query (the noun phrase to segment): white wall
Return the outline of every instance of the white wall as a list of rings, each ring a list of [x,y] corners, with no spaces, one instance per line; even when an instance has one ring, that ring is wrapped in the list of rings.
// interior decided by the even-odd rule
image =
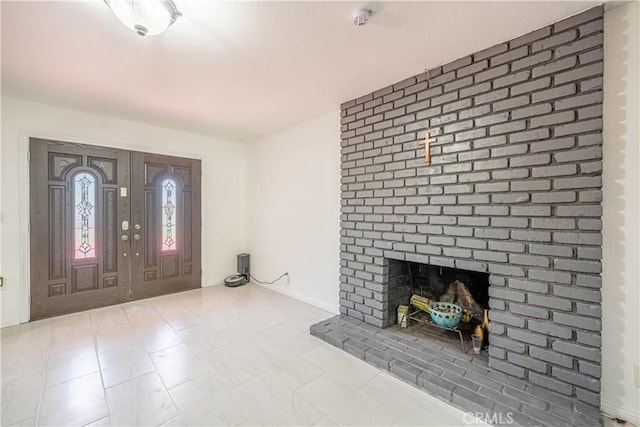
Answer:
[[[203,245],[202,263],[204,272],[203,285],[220,284],[226,275],[236,272],[235,255],[244,250],[244,145],[188,133],[7,98],[2,98],[1,151],[1,189],[0,220],[2,225],[1,246],[2,261],[0,275],[5,276],[5,286],[0,290],[1,326],[28,321],[28,305],[26,299],[28,292],[28,241],[27,228],[28,206],[28,178],[26,158],[29,137],[40,137],[195,158],[202,159]]]
[[[639,220],[640,156],[638,146],[640,140],[639,127],[639,49],[639,2],[634,2],[606,8],[605,20],[604,120],[603,220],[603,285],[602,289],[603,309],[602,354],[603,362],[601,400],[603,412],[640,425],[640,388],[634,387],[634,365],[640,365],[639,339],[640,335],[640,284]]]
[[[270,281],[287,271],[290,277],[288,286],[283,280],[269,287],[337,313],[338,309],[339,267],[340,161],[339,111],[337,111],[247,143],[246,172],[246,232],[251,261],[252,274],[260,281]]]

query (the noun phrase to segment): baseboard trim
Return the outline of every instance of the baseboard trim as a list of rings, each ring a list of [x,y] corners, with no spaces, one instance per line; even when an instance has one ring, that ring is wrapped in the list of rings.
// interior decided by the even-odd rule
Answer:
[[[262,287],[282,294],[305,303],[309,304],[329,312],[333,314],[339,314],[339,308],[313,298],[308,297],[296,292],[276,286],[272,286],[264,285],[253,282],[252,283]]]
[[[635,412],[629,408],[625,408],[617,404],[610,402],[605,401],[601,401],[601,410],[604,415],[613,418],[618,418],[632,423],[637,426],[640,426],[640,412]]]
[[[19,325],[20,323],[20,317],[18,316],[14,316],[12,317],[4,318],[0,320],[0,328],[2,328]]]
[[[204,288],[215,286],[223,285],[224,283],[224,279],[221,280],[207,283],[202,283],[201,287]]]

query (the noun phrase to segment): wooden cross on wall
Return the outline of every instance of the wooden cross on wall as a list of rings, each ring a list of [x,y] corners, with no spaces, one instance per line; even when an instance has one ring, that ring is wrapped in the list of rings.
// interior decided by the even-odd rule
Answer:
[[[425,162],[430,163],[430,143],[438,141],[437,140],[437,138],[432,138],[429,131],[427,131],[425,137],[426,138],[418,143],[420,144],[424,144],[425,146]]]

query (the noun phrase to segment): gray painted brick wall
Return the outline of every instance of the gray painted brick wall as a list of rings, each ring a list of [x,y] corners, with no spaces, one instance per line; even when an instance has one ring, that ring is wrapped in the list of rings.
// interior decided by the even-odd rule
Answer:
[[[397,295],[388,296],[389,259],[406,260],[491,273],[490,318],[492,333],[489,367],[593,405],[600,389],[600,305],[601,263],[603,11],[600,6],[555,24],[425,72],[341,105],[342,184],[340,313],[382,328],[393,322]],[[427,128],[438,141],[431,146],[431,164],[425,163],[423,141]],[[380,356],[375,363],[388,363]]]

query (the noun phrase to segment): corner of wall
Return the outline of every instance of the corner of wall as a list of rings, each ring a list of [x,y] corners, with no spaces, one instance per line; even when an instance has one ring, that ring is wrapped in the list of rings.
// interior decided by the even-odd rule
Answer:
[[[639,47],[640,6],[638,2],[615,2],[605,9],[604,125],[603,209],[603,278],[602,293],[603,319],[601,408],[605,414],[640,424],[640,388],[634,386],[634,368],[640,364],[640,352],[638,334],[639,316],[636,304],[640,298],[636,281],[640,277],[639,250],[640,234],[637,220],[640,215],[638,188],[640,177],[637,165],[640,155],[637,144],[640,139],[638,121],[639,82]]]

